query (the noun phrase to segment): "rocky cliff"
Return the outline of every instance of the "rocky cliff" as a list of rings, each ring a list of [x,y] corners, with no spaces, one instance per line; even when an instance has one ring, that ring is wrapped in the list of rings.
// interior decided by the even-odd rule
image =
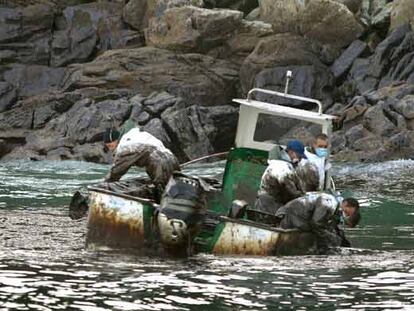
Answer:
[[[106,127],[122,125],[129,118],[160,139],[183,161],[230,148],[234,140],[238,109],[230,99],[243,96],[253,87],[283,90],[286,69],[293,70],[294,77],[289,91],[297,95],[314,97],[323,100],[325,112],[338,114],[339,119],[332,144],[337,159],[374,161],[414,156],[414,2],[410,0],[128,0],[109,1],[61,0],[4,1],[0,2],[0,159],[72,159],[105,162],[109,160],[102,148],[102,133]],[[309,137],[312,129],[291,127],[286,137],[293,132]]]

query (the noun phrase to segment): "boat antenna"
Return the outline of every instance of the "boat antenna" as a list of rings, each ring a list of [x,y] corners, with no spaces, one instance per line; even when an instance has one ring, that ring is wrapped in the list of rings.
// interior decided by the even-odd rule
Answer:
[[[285,95],[289,92],[288,91],[289,82],[292,77],[292,71],[288,70],[286,74],[286,77],[285,92],[284,91]]]

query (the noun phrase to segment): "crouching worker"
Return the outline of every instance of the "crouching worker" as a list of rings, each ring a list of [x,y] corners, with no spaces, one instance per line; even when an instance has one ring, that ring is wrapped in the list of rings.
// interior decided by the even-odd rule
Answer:
[[[310,193],[291,201],[282,207],[276,212],[276,216],[281,219],[280,226],[283,229],[298,229],[302,231],[311,231],[316,234],[317,245],[319,252],[324,252],[331,247],[343,246],[347,247],[351,245],[346,239],[342,230],[339,226],[342,224],[348,227],[355,227],[360,220],[359,205],[357,200],[352,198],[344,199],[341,204],[339,199],[332,195],[324,193],[315,193]]]
[[[278,221],[274,216],[278,208],[292,200],[301,196],[310,191],[316,191],[319,187],[319,177],[318,168],[312,163],[306,160],[304,153],[304,148],[302,143],[298,141],[290,141],[287,147],[288,161],[283,157],[268,160],[268,166],[262,176],[260,187],[254,207],[248,210],[248,218],[252,220],[259,221],[272,224]],[[296,162],[292,161],[296,158]]]
[[[156,187],[160,196],[170,177],[174,171],[181,171],[177,160],[171,151],[165,147],[161,141],[150,134],[137,128],[132,128],[121,137],[120,132],[114,129],[107,129],[104,135],[104,141],[106,148],[114,152],[114,156],[113,163],[108,174],[105,178],[105,182],[114,182],[119,180],[129,169],[133,165],[144,168]]]

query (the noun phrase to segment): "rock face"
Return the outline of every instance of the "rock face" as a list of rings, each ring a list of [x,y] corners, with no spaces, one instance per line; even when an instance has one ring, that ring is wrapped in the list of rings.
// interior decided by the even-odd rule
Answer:
[[[169,51],[150,47],[145,48],[108,51],[90,63],[81,65],[71,65],[68,70],[62,88],[67,91],[91,87],[97,87],[103,89],[127,88],[141,94],[148,95],[154,91],[163,90],[175,95],[183,97],[187,101],[196,103],[203,106],[226,104],[236,95],[238,80],[238,73],[235,65],[230,63],[199,54],[175,54]]]
[[[130,120],[157,137],[183,161],[214,152],[227,150],[233,145],[238,110],[230,101],[236,97],[244,97],[252,87],[284,91],[287,70],[294,72],[288,88],[290,93],[322,100],[324,111],[339,116],[332,142],[333,151],[338,159],[365,160],[370,161],[414,156],[414,63],[413,0],[101,0],[97,1],[81,0],[7,0],[0,3],[0,158],[67,159],[108,162],[111,156],[102,149],[102,134],[108,126],[119,126]],[[318,133],[315,128],[292,122],[276,124],[267,120],[266,126],[271,131],[276,130],[283,141],[295,137],[307,140]],[[277,102],[308,109],[315,108],[304,103],[281,100]],[[256,98],[273,103],[274,98],[260,94]]]
[[[25,8],[0,8],[0,64],[11,62],[30,64],[34,64],[47,65],[50,57],[50,42],[52,38],[52,26],[54,22],[54,17],[53,8],[45,4],[36,4],[38,5],[29,6]]]
[[[413,70],[414,66],[413,59],[414,52],[413,45],[414,34],[408,24],[406,24],[398,28],[383,41],[378,46],[372,56],[366,59],[360,59],[354,63],[350,71],[350,75],[355,82],[355,86],[359,93],[362,93],[389,85],[394,81],[405,81],[413,83],[414,75]]]
[[[103,51],[110,49],[122,48],[132,44],[136,44],[140,45],[140,39],[138,34],[133,31],[123,29],[122,15],[121,17],[122,8],[120,3],[102,2],[98,2],[71,7],[67,7],[63,12],[63,16],[57,19],[58,30],[54,33],[52,45],[52,50],[51,65],[56,67],[65,65],[75,62],[83,62],[89,60],[96,50]]]

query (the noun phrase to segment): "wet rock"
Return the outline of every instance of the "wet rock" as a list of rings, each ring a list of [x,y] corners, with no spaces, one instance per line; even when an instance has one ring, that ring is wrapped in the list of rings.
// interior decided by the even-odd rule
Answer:
[[[86,161],[90,162],[101,163],[110,163],[112,156],[110,153],[105,153],[103,150],[103,144],[101,141],[96,143],[89,143],[77,145],[72,149],[73,157],[74,160]]]
[[[402,25],[409,23],[414,27],[414,2],[410,0],[395,0],[392,4],[391,18],[390,31],[392,31],[396,29]]]
[[[363,54],[367,47],[366,43],[360,40],[356,40],[348,47],[334,63],[331,68],[333,74],[335,78],[340,78],[344,76],[351,67],[353,63],[357,58]]]
[[[228,39],[240,25],[243,15],[241,12],[229,10],[212,10],[204,9],[188,6],[184,7],[168,9],[160,18],[155,18],[150,21],[148,29],[146,31],[146,39],[147,45],[182,52],[192,52],[205,53],[213,48],[225,43]]]
[[[17,98],[16,90],[15,89],[12,85],[7,82],[0,82],[0,113],[4,111],[9,109],[15,102]]]
[[[52,38],[52,31],[54,19],[54,10],[50,5],[44,4],[38,4],[20,8],[12,8],[2,7],[0,10],[0,63],[18,63],[47,65],[49,61],[50,47],[49,43]]]
[[[55,149],[51,150],[47,153],[46,158],[49,160],[56,160],[54,161],[61,160],[65,160],[72,159],[73,157],[71,152],[70,149],[63,147],[62,147]]]
[[[202,105],[220,105],[228,103],[236,95],[238,84],[238,73],[237,66],[225,61],[198,54],[175,54],[169,51],[148,47],[143,48],[107,51],[91,63],[79,65],[71,65],[68,70],[63,89],[67,91],[92,87],[104,90],[122,88],[127,88],[146,97],[153,92],[166,91],[170,94],[181,97],[187,102]]]
[[[289,34],[278,34],[276,35],[267,37],[259,41],[253,52],[245,59],[240,70],[240,78],[243,90],[246,94],[253,86],[257,74],[266,69],[270,69],[276,67],[310,65],[323,66],[318,57],[314,52],[311,45],[301,36]]]

